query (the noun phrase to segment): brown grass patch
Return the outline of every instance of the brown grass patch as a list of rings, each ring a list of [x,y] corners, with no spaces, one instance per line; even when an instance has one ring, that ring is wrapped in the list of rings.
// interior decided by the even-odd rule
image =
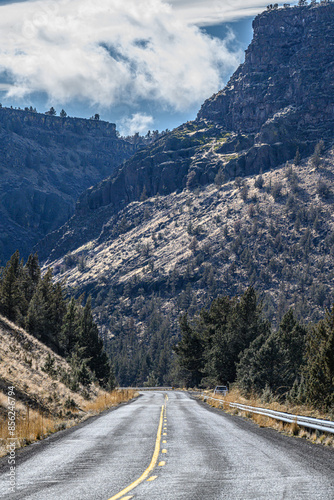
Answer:
[[[99,413],[104,410],[117,405],[124,401],[128,401],[139,394],[132,389],[124,389],[122,390],[116,390],[109,393],[102,391],[100,391],[95,400],[86,402],[84,405],[84,410],[91,413]]]
[[[262,399],[252,394],[248,399],[241,392],[238,388],[234,388],[225,396],[213,395],[212,391],[204,391],[203,396],[213,397],[220,401],[213,401],[207,398],[207,402],[212,406],[221,408],[228,413],[234,415],[241,415],[246,418],[252,419],[255,423],[261,427],[268,427],[293,436],[307,439],[315,443],[334,447],[334,436],[329,434],[320,434],[299,426],[296,422],[289,424],[283,422],[263,415],[258,415],[246,410],[242,411],[229,406],[229,403],[237,403],[249,406],[264,408],[296,415],[300,415],[328,420],[332,420],[331,415],[327,414],[307,405],[297,405],[283,404],[275,400],[270,403],[264,403]]]
[[[62,382],[64,374],[71,373],[71,368],[65,359],[56,354],[34,337],[0,315],[0,456],[6,455],[8,451],[7,446],[11,438],[15,437],[15,446],[18,448],[43,438],[57,431],[74,425],[84,420],[90,416],[134,397],[134,391],[114,391],[107,393],[94,384],[87,387],[79,386],[75,392]],[[15,402],[15,432],[13,437],[9,432],[8,427],[8,418],[14,417],[8,413],[9,407],[8,395],[12,395]],[[46,371],[46,364],[50,357],[53,361],[53,369]],[[13,394],[8,388],[14,386]]]
[[[16,406],[14,440],[8,428],[8,420],[4,414],[0,420],[0,456],[5,456],[8,452],[8,445],[15,442],[15,449],[28,445],[33,442],[43,439],[53,433],[71,427],[93,415],[95,415],[122,402],[128,401],[139,394],[132,390],[115,390],[110,393],[100,390],[95,398],[83,405],[83,409],[73,407],[67,411],[67,416],[63,418],[55,417],[48,415],[36,410],[31,409],[18,402]],[[5,399],[3,394],[1,400]]]
[[[71,426],[75,424],[75,421],[67,420],[58,418],[54,418],[49,415],[46,415],[38,411],[27,408],[25,411],[17,411],[15,421],[15,430],[12,434],[8,428],[8,422],[7,418],[1,419],[0,426],[0,456],[5,456],[8,452],[8,445],[15,442],[15,449],[20,448],[36,441],[40,440],[57,431]]]

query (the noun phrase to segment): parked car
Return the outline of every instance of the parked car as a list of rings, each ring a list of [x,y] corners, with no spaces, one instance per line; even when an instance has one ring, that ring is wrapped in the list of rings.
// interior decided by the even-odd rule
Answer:
[[[226,386],[216,386],[214,390],[214,394],[226,396],[228,393],[228,387]]]

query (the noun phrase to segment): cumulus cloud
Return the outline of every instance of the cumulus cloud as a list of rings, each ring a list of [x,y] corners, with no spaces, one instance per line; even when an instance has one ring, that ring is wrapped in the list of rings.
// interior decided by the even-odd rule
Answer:
[[[119,128],[121,135],[125,136],[129,135],[131,136],[138,132],[140,134],[144,134],[147,130],[151,128],[154,123],[154,119],[152,116],[140,113],[135,113],[129,118],[124,118],[120,121]]]
[[[102,107],[125,103],[135,108],[138,102],[148,101],[157,102],[166,108],[181,111],[201,102],[222,86],[223,80],[238,64],[242,57],[241,51],[229,51],[232,33],[229,40],[223,41],[208,36],[186,18],[185,12],[191,3],[174,1],[167,3],[161,0],[60,0],[38,1],[0,6],[0,73],[6,74],[6,84],[9,76],[12,83],[7,97],[22,98],[35,92],[45,92],[54,104],[64,104],[76,98]],[[196,5],[204,2],[192,2],[194,10]]]

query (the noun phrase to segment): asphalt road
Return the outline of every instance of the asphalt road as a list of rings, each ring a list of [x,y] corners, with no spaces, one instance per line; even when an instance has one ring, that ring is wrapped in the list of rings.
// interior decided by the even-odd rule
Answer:
[[[5,458],[0,460],[0,498],[32,500],[107,500],[111,499],[172,500],[192,500],[215,499],[240,500],[260,499],[275,500],[334,500],[334,450],[282,435],[270,429],[260,429],[254,424],[239,417],[230,416],[193,399],[183,392],[168,392],[168,401],[164,392],[147,392],[135,401],[103,415],[79,427],[51,437],[27,448],[17,455],[16,492],[8,494],[8,465]],[[157,463],[153,469],[151,462],[157,447]],[[139,484],[134,483],[146,470],[146,475]],[[118,495],[129,484],[132,489]]]

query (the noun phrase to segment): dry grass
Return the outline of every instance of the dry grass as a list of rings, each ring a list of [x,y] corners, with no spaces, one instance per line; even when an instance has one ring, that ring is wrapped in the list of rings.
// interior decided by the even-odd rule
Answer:
[[[60,373],[70,372],[71,368],[64,358],[60,357],[34,337],[0,315],[0,390],[4,391],[6,400],[6,389],[7,385],[15,386],[16,396],[24,400],[31,408],[38,409],[43,412],[60,415],[66,407],[66,401],[73,400],[78,408],[82,407],[85,401],[84,395],[94,398],[97,394],[97,389],[94,385],[90,386],[89,391],[79,393],[71,391],[67,386],[60,382]],[[46,373],[43,369],[49,355],[54,359],[54,374]],[[0,406],[2,401],[0,396]]]
[[[74,424],[74,421],[70,422],[62,419],[53,418],[45,415],[37,411],[26,408],[25,411],[16,412],[16,425],[14,434],[16,447],[17,448],[24,446],[33,442],[44,438],[58,430],[62,429]],[[12,441],[13,434],[12,436],[8,429],[8,419],[3,419],[0,424],[0,456],[6,454],[6,445]]]
[[[261,407],[277,411],[323,419],[327,420],[331,420],[330,415],[319,411],[309,406],[282,404],[277,401],[269,403],[265,403],[260,398],[253,395],[249,398],[245,398],[238,389],[235,388],[230,391],[228,395],[224,397],[215,395],[214,397],[220,401],[213,401],[208,399],[207,403],[215,407],[220,407],[230,414],[237,415],[252,419],[255,423],[261,427],[268,427],[293,436],[306,439],[318,444],[334,447],[334,436],[315,432],[299,426],[296,422],[289,424],[261,415],[254,414],[248,411],[241,411],[228,405],[233,402],[249,406]],[[204,395],[213,396],[211,391],[206,391]]]
[[[98,394],[93,400],[89,401],[85,404],[83,409],[71,408],[70,416],[63,418],[54,417],[32,409],[19,402],[16,405],[14,441],[13,437],[8,428],[8,418],[4,415],[0,420],[0,456],[5,456],[8,452],[8,444],[15,442],[15,449],[28,445],[33,442],[43,439],[53,433],[71,427],[93,415],[95,415],[107,409],[118,405],[122,402],[128,401],[137,395],[133,390],[115,390],[110,393],[100,390]],[[1,399],[3,400],[3,393]]]
[[[121,390],[116,390],[109,393],[102,391],[100,391],[95,400],[87,402],[84,406],[84,410],[90,413],[99,413],[104,410],[117,405],[122,402],[127,401],[138,395],[134,390],[130,389],[125,389]]]
[[[6,455],[8,451],[7,447],[12,437],[8,430],[9,404],[8,397],[8,386],[14,386],[15,414],[15,447],[18,448],[43,438],[56,431],[70,427],[101,411],[133,398],[135,394],[132,390],[106,392],[93,384],[85,388],[80,386],[77,393],[71,390],[59,380],[63,373],[70,372],[71,368],[66,361],[25,331],[1,316],[0,317],[0,456]],[[54,370],[47,374],[43,368],[50,355],[54,360]]]

